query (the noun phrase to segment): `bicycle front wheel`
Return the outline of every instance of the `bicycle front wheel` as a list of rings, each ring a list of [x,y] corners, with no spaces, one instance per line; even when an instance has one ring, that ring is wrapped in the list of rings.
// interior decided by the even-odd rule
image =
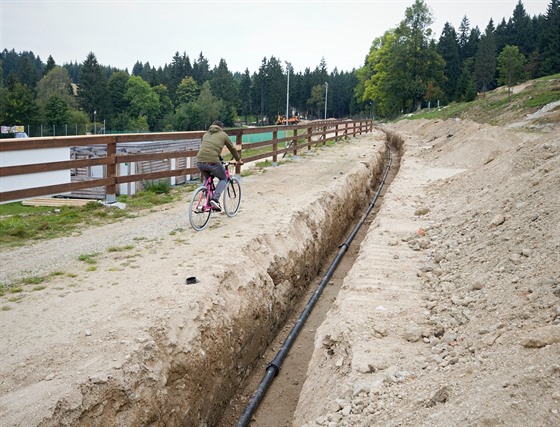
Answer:
[[[223,194],[223,203],[224,211],[228,217],[232,217],[236,215],[239,209],[241,201],[241,188],[239,179],[236,177],[232,177],[228,182],[227,186]]]
[[[208,207],[207,198],[208,189],[204,186],[200,186],[195,191],[192,196],[189,207],[189,220],[191,225],[194,230],[199,231],[203,230],[208,225],[212,210]]]

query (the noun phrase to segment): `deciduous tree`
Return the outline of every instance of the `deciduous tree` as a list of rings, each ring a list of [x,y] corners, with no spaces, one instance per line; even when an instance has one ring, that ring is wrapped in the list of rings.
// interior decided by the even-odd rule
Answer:
[[[524,67],[526,62],[526,58],[519,50],[517,46],[506,45],[498,57],[498,70],[499,74],[498,83],[508,85],[508,99],[511,94],[511,87],[513,86],[523,79],[525,75]]]
[[[38,109],[34,99],[33,92],[25,85],[18,82],[15,82],[10,90],[6,91],[6,92],[0,101],[0,122],[9,126],[19,125],[34,124],[36,123],[39,116]]]
[[[159,97],[153,90],[148,83],[144,81],[141,77],[135,76],[130,76],[127,85],[127,91],[125,96],[129,104],[128,111],[133,121],[140,117],[145,117],[150,129],[153,130],[158,118],[160,107]]]

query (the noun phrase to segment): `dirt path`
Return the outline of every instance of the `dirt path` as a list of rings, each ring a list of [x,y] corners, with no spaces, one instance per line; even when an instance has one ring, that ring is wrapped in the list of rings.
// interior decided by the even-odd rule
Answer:
[[[362,188],[370,162],[384,146],[384,136],[380,131],[347,141],[243,178],[244,197],[240,213],[234,218],[216,214],[208,230],[198,233],[189,228],[184,202],[101,228],[85,230],[81,235],[0,252],[0,276],[3,280],[58,272],[44,289],[28,288],[12,301],[9,294],[2,297],[1,305],[8,308],[0,312],[0,425],[37,425],[51,418],[52,425],[62,422],[75,423],[83,410],[92,421],[114,417],[131,417],[130,408],[157,410],[160,400],[174,407],[181,407],[174,399],[188,399],[184,381],[195,386],[188,391],[202,400],[216,399],[220,405],[220,390],[196,391],[206,381],[210,382],[215,369],[223,374],[226,361],[205,362],[204,353],[211,352],[217,360],[220,355],[212,345],[240,346],[237,354],[255,348],[266,349],[266,336],[250,335],[250,325],[241,323],[246,311],[266,322],[280,316],[295,295],[284,277],[301,277],[302,286],[329,245],[327,230],[334,237],[343,230],[342,223],[355,214],[349,209],[345,215],[334,215],[336,205],[347,202],[356,206],[362,202],[354,188]],[[201,355],[204,365],[185,377],[178,363]],[[89,265],[77,259],[82,254],[91,254],[97,263]],[[196,276],[201,280],[197,286],[185,286],[185,277]],[[205,414],[175,416],[196,423]],[[169,425],[174,411],[170,410],[157,416]],[[224,376],[223,395],[234,383]],[[325,225],[324,230],[311,231],[308,224]],[[239,382],[245,368],[239,364],[240,373],[231,373]],[[232,352],[228,347],[223,353],[225,357]]]

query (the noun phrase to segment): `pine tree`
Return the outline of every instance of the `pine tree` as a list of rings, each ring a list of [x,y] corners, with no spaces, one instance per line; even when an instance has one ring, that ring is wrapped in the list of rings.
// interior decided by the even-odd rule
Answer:
[[[560,0],[551,0],[547,10],[543,34],[543,45],[542,49],[543,55],[543,60],[541,72],[544,75],[554,74],[560,72]]]
[[[50,54],[49,56],[43,74],[44,76],[48,74],[56,65],[56,64],[52,56]]]
[[[447,80],[441,85],[448,100],[455,100],[457,95],[457,83],[461,73],[459,46],[457,35],[454,28],[450,24],[446,22],[437,46],[437,51],[441,56],[445,62],[445,66],[444,73]]]
[[[251,77],[248,69],[246,69],[241,79],[239,96],[240,94],[240,114],[244,116],[245,122],[246,124],[248,120],[248,115],[252,113],[251,85]]]
[[[530,17],[527,14],[521,0],[519,0],[513,12],[512,18],[510,20],[510,25],[511,39],[507,44],[518,46],[520,52],[526,57],[536,48],[536,40],[534,36]]]
[[[494,88],[495,86],[496,62],[496,52],[493,21],[491,19],[481,39],[479,49],[475,58],[475,73],[478,89],[485,92]]]
[[[90,51],[80,70],[78,89],[78,97],[79,105],[88,116],[93,120],[94,116],[101,117],[109,116],[109,106],[107,94],[107,83],[101,67],[98,63],[94,53]]]
[[[201,51],[198,58],[193,64],[192,69],[192,75],[195,80],[199,86],[201,86],[210,79],[211,75],[209,64],[208,60],[204,56]]]
[[[226,125],[231,126],[234,124],[235,115],[238,107],[239,91],[238,85],[229,69],[225,60],[221,59],[218,66],[213,70],[211,79],[209,80],[213,95],[224,101],[228,116],[221,119]]]
[[[47,102],[45,109],[45,119],[47,124],[52,125],[60,126],[68,123],[69,115],[69,109],[67,104],[65,100],[61,97],[57,95],[52,95]]]

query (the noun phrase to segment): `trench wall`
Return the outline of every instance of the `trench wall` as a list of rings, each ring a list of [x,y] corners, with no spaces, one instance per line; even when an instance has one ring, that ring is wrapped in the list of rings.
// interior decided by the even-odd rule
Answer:
[[[363,158],[337,180],[326,183],[324,190],[307,204],[293,210],[288,220],[236,250],[235,260],[223,265],[217,273],[219,285],[210,297],[173,313],[169,319],[159,319],[150,332],[151,338],[145,342],[141,352],[135,352],[127,361],[123,371],[125,375],[95,378],[81,385],[81,401],[60,401],[52,417],[41,424],[45,426],[72,425],[92,426],[98,425],[200,426],[215,425],[232,398],[285,321],[290,310],[306,291],[331,252],[342,242],[357,219],[360,209],[368,205],[382,175],[387,158],[385,144],[365,149]]]

